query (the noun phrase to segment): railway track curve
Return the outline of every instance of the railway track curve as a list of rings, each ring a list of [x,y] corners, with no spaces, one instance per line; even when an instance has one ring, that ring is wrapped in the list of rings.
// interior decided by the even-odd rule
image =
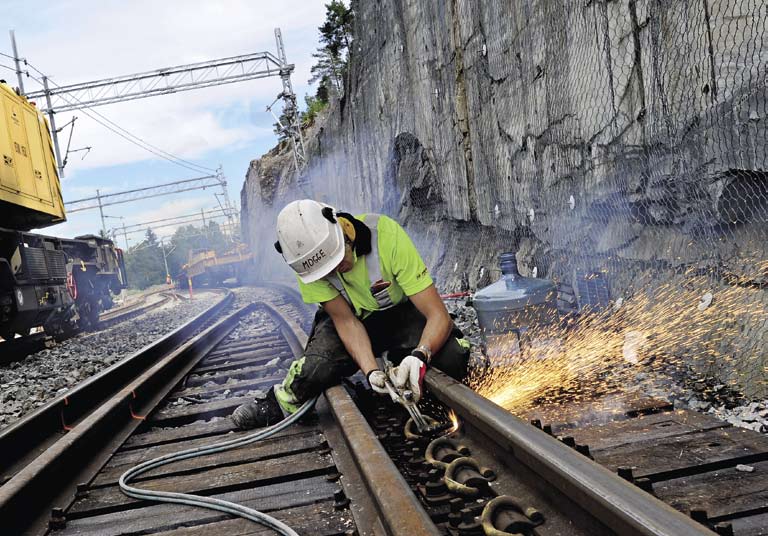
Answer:
[[[751,441],[751,452],[720,453],[718,463],[702,461],[699,471],[679,465],[664,474],[633,465],[605,445],[591,451],[583,445],[587,438],[613,437],[616,449],[634,442],[619,429],[664,422],[687,421],[687,428],[665,437],[679,439],[724,429],[665,408],[621,421],[611,433],[555,426],[567,435],[553,436],[552,425],[528,424],[434,369],[426,377],[435,399],[429,404],[432,415],[441,420],[451,411],[458,415],[457,424],[445,437],[421,437],[407,424],[407,414],[354,381],[329,389],[317,402],[316,415],[251,446],[153,469],[135,480],[141,488],[195,494],[231,501],[265,511],[302,534],[538,534],[700,535],[734,533],[733,519],[749,519],[748,511],[681,508],[662,487],[683,474],[694,475],[748,461],[758,464],[768,450],[755,436],[737,438],[742,446]],[[130,370],[102,382],[103,387],[66,400],[10,432],[0,432],[0,447],[10,449],[15,464],[3,470],[7,477],[0,489],[0,527],[3,533],[100,534],[268,534],[269,530],[219,512],[185,506],[160,504],[123,495],[117,483],[122,473],[141,462],[176,451],[244,437],[248,433],[234,430],[227,416],[238,406],[281,380],[289,361],[302,351],[310,319],[306,308],[284,286],[258,288],[253,303],[233,311],[226,304],[195,319],[197,324],[178,329],[185,332],[138,357]],[[763,511],[752,508],[757,524]]]

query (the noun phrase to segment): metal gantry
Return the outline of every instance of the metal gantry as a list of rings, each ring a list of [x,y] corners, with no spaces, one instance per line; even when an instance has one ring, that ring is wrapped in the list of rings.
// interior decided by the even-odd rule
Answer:
[[[210,188],[221,188],[224,201],[220,206],[221,215],[226,217],[230,226],[234,228],[234,222],[237,217],[236,210],[230,203],[227,191],[227,182],[220,170],[216,174],[181,180],[140,188],[111,193],[103,194],[97,189],[97,195],[64,203],[68,214],[89,210],[99,209],[101,218],[103,232],[107,233],[103,208],[109,206],[127,203],[150,198],[197,190],[204,190]]]
[[[223,218],[231,219],[232,213],[218,208],[219,209],[201,210],[201,212],[172,217],[153,220],[113,228],[110,232],[127,234],[144,233],[150,229],[154,230],[162,228],[184,225],[201,222],[205,226],[208,222]]]
[[[51,104],[43,108],[43,112],[63,112],[190,90],[280,75],[281,69],[288,69],[288,74],[293,71],[294,65],[285,65],[280,59],[270,52],[255,53],[197,63],[165,68],[123,76],[50,88],[28,93],[27,97],[32,100],[51,97]]]
[[[290,76],[296,66],[288,63],[280,29],[275,28],[277,55],[270,52],[261,52],[160,69],[88,82],[51,87],[48,77],[43,78],[44,89],[26,94],[30,100],[43,100],[46,104],[40,108],[48,114],[60,173],[63,174],[63,163],[60,154],[55,119],[57,113],[191,90],[274,76],[281,77],[283,91],[277,97],[283,101],[285,114],[289,119],[289,124],[282,127],[284,132],[291,140],[297,172],[302,170],[306,163],[303,139],[301,133],[297,99],[292,87]],[[11,38],[15,63],[21,92],[24,93],[21,64],[26,61],[19,57],[13,32]]]
[[[281,78],[283,86],[283,91],[277,96],[284,101],[284,112],[290,121],[288,126],[283,128],[284,133],[291,139],[295,165],[297,172],[297,176],[301,177],[301,170],[303,170],[306,164],[306,156],[301,127],[296,96],[292,88],[292,84],[290,78],[290,73],[293,69],[293,65],[287,63],[287,59],[280,29],[274,28],[278,56],[281,66]]]

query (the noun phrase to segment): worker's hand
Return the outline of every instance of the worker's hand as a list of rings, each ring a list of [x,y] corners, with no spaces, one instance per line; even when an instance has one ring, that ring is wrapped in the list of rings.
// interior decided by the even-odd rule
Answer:
[[[390,394],[386,387],[386,376],[384,372],[379,369],[374,369],[369,372],[367,376],[368,381],[374,391],[381,394]]]
[[[393,370],[393,382],[398,389],[411,390],[414,396],[414,402],[418,402],[421,397],[423,390],[422,388],[424,375],[426,374],[427,364],[418,357],[414,355],[409,355],[404,358],[398,367]]]

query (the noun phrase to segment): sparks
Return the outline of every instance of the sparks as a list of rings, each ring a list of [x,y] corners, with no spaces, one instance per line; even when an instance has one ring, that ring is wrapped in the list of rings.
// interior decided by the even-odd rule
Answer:
[[[456,432],[459,428],[459,420],[457,415],[453,409],[451,409],[448,414],[448,418],[449,418],[452,424],[452,427],[448,430],[448,434]]]
[[[478,392],[517,415],[523,415],[532,408],[565,400],[576,401],[592,400],[607,392],[625,391],[634,388],[637,372],[662,372],[675,365],[689,365],[694,362],[713,370],[751,347],[746,335],[766,321],[768,314],[747,288],[736,286],[711,288],[711,280],[704,277],[688,274],[660,286],[644,286],[645,290],[623,299],[621,305],[601,311],[587,312],[566,324],[555,318],[551,324],[531,327],[522,342],[513,334],[488,340],[490,367],[472,374],[469,384]]]

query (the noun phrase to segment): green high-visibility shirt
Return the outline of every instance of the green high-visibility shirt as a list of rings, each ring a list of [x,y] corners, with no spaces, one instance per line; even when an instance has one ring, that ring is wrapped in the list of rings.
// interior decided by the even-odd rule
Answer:
[[[402,227],[395,220],[381,214],[377,225],[379,264],[383,280],[391,283],[387,289],[393,304],[399,304],[407,300],[407,296],[411,296],[428,288],[433,282],[425,264],[410,238]],[[336,273],[346,292],[358,318],[365,318],[372,312],[380,309],[370,290],[371,283],[364,257],[355,256],[353,268],[347,273]],[[324,303],[337,297],[341,294],[326,278],[305,285],[299,278],[299,290],[305,303]],[[365,215],[357,215],[357,219],[365,221]]]

